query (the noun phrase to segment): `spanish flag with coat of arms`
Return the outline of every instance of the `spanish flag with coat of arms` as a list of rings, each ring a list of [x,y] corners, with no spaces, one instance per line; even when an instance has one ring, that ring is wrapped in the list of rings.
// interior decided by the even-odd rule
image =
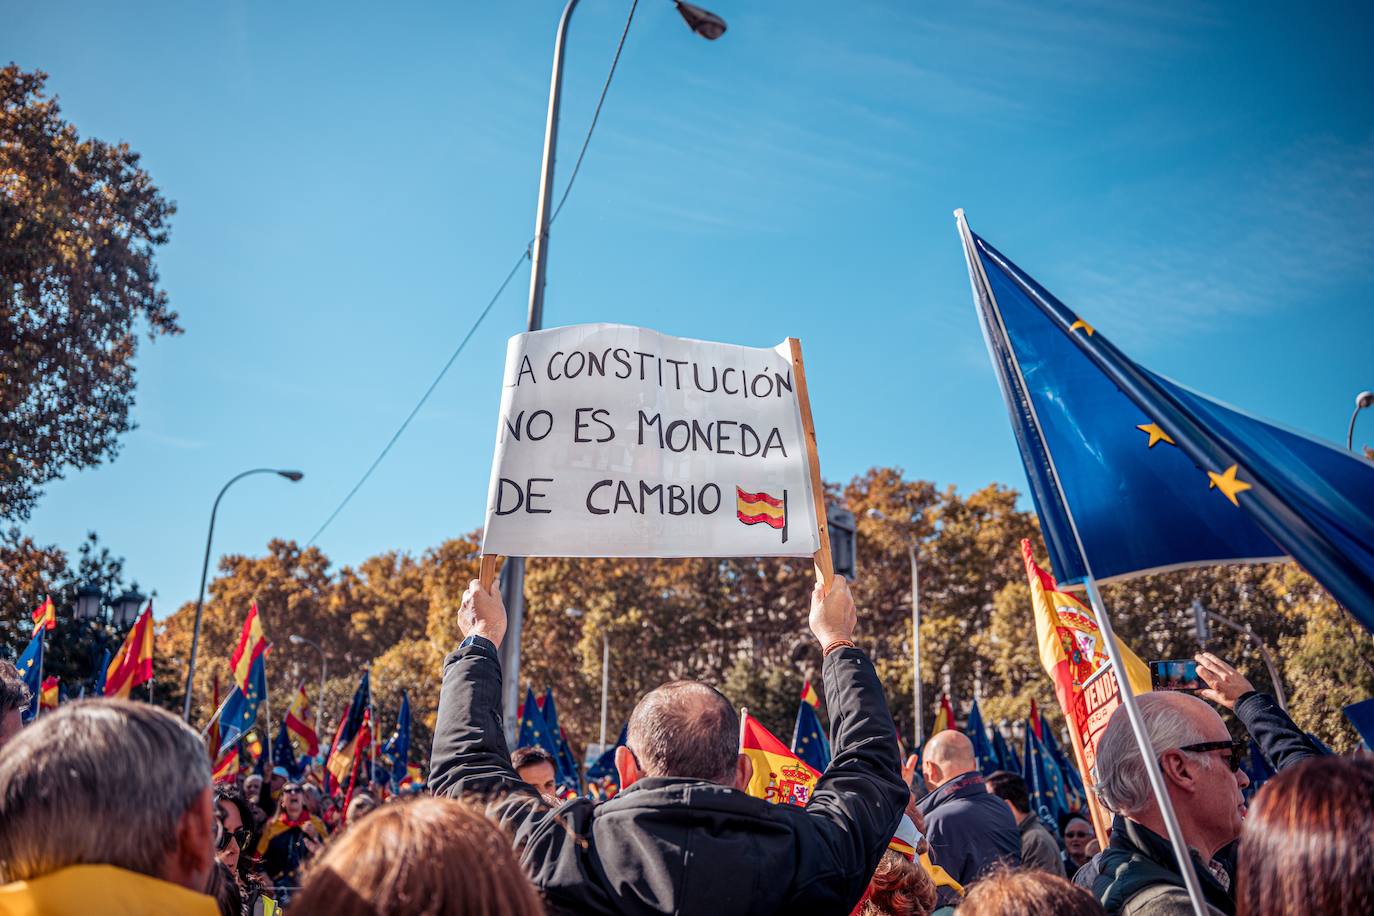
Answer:
[[[749,757],[753,766],[753,772],[746,793],[774,804],[785,803],[801,807],[807,804],[821,774],[798,758],[776,737],[746,711],[742,717],[741,740],[741,752]]]

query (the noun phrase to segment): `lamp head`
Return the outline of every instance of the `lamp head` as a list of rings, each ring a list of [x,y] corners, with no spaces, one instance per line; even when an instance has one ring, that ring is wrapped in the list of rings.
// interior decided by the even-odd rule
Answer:
[[[716,40],[724,34],[727,28],[724,20],[717,15],[694,5],[680,0],[675,0],[675,4],[679,13],[692,31],[708,40]]]
[[[296,470],[279,470],[275,473],[293,482],[298,482],[304,477],[303,472]]]
[[[1359,392],[1356,398],[1356,409],[1363,409],[1374,405],[1374,391],[1366,391]]]
[[[297,634],[291,634],[289,637],[289,642],[296,645],[300,645],[304,642],[303,638]]]

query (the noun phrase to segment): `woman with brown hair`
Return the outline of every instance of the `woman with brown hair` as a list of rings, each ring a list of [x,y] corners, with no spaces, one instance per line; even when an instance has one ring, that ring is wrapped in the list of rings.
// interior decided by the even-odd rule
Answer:
[[[1038,869],[1015,869],[1000,867],[989,873],[970,887],[963,902],[957,909],[957,916],[1106,916],[1101,904],[1085,890],[1060,877]]]
[[[1353,758],[1325,756],[1312,758],[1269,779],[1257,794],[1244,823],[1238,857],[1237,907],[1239,916],[1297,913],[1328,914],[1374,914],[1374,761],[1366,757]]]
[[[479,813],[460,802],[435,796],[383,805],[350,827],[310,868],[304,886],[291,905],[292,916],[319,914],[323,916],[543,916],[544,910],[536,892],[515,858],[509,839]]]

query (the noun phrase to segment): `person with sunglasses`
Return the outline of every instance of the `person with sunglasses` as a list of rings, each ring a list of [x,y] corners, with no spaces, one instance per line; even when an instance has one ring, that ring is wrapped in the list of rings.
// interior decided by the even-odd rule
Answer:
[[[264,868],[277,890],[277,900],[284,906],[288,904],[291,894],[299,887],[302,868],[322,847],[329,834],[324,823],[305,809],[303,788],[299,782],[287,782],[282,787],[280,811],[266,826],[257,848],[263,859]]]
[[[1240,766],[1248,742],[1233,739],[1218,712],[1197,697],[1181,692],[1151,692],[1136,699],[1154,755],[1158,763],[1210,913],[1234,914],[1235,908],[1230,871],[1215,857],[1239,838],[1246,808],[1243,792],[1250,780]],[[1098,858],[1093,893],[1111,915],[1135,916],[1182,916],[1193,913],[1182,875],[1124,707],[1119,707],[1112,715],[1098,745],[1094,777],[1096,792],[1105,806],[1116,815],[1107,847]]]

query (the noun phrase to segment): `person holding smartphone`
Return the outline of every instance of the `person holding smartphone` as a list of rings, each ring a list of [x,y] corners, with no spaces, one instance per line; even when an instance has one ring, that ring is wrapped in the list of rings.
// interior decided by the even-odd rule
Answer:
[[[1275,771],[1281,771],[1311,757],[1321,756],[1322,752],[1293,721],[1272,696],[1257,691],[1248,679],[1226,661],[1208,651],[1195,656],[1198,677],[1203,683],[1195,694],[1234,713]]]

